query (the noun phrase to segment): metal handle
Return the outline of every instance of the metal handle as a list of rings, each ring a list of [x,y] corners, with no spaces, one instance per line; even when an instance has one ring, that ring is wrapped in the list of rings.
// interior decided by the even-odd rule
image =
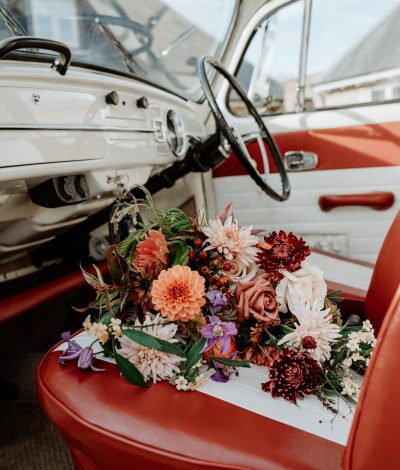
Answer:
[[[287,170],[292,172],[299,171],[305,171],[315,169],[318,165],[318,155],[312,152],[300,151],[289,151],[284,154],[284,163]]]
[[[65,75],[71,62],[72,56],[71,50],[66,44],[48,39],[26,36],[16,36],[0,41],[0,60],[2,59],[10,53],[16,50],[23,49],[41,49],[53,51],[60,54],[54,60],[52,66],[60,75]]]

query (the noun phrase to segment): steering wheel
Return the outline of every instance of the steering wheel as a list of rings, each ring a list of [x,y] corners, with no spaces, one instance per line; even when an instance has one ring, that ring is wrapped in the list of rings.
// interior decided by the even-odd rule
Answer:
[[[212,57],[204,56],[199,59],[198,70],[200,82],[219,129],[227,140],[232,150],[242,166],[260,188],[269,196],[273,199],[279,201],[284,201],[288,199],[290,194],[290,186],[288,177],[281,154],[272,136],[267,129],[261,117],[234,76],[227,71],[222,64]],[[280,194],[267,184],[265,180],[255,166],[242,137],[239,132],[229,126],[217,102],[206,73],[206,67],[207,63],[211,66],[226,79],[244,103],[250,115],[252,115],[259,127],[259,137],[257,140],[264,161],[267,161],[263,138],[265,140],[278,170],[282,184],[282,193]]]

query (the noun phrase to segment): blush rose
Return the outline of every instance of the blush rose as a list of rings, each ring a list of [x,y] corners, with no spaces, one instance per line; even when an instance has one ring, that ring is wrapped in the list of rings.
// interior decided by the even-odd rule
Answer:
[[[256,276],[251,282],[238,282],[235,293],[237,306],[238,320],[243,321],[251,317],[258,321],[268,325],[272,324],[276,324],[280,322],[279,315],[279,304],[276,299],[276,293],[274,288],[269,281],[267,273]]]

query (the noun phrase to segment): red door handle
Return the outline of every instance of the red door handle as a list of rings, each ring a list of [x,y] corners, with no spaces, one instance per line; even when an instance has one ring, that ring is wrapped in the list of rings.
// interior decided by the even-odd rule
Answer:
[[[393,192],[375,192],[373,193],[356,194],[346,195],[324,195],[319,198],[319,205],[322,211],[329,211],[337,207],[350,206],[366,206],[376,210],[386,210],[393,206],[395,199]]]

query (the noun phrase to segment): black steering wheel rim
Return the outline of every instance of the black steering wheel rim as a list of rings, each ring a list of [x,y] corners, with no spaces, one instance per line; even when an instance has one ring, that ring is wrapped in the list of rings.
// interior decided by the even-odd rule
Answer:
[[[222,133],[228,141],[234,153],[243,167],[255,182],[268,196],[277,201],[284,201],[288,199],[290,195],[290,185],[288,175],[280,152],[272,136],[269,132],[257,110],[248,98],[245,92],[235,77],[230,74],[221,63],[214,58],[208,56],[204,56],[199,59],[198,70],[201,85],[217,124]],[[268,146],[279,173],[282,184],[282,194],[280,194],[267,184],[258,171],[249,160],[245,154],[232,129],[228,124],[217,102],[208,79],[206,69],[207,63],[211,66],[225,78],[237,93],[246,106],[247,110],[254,118]]]

